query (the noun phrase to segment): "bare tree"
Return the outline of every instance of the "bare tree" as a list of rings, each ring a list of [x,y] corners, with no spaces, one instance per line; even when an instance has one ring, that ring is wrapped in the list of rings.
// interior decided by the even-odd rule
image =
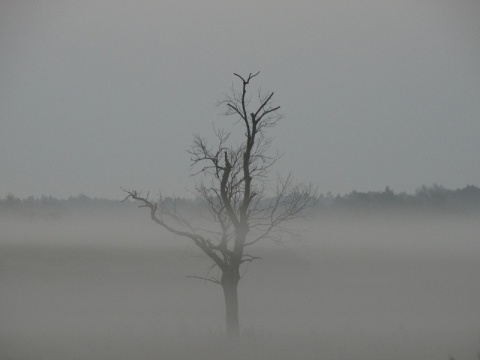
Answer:
[[[191,156],[191,166],[196,171],[192,174],[200,179],[195,188],[196,193],[202,198],[216,227],[212,230],[193,226],[192,222],[178,212],[175,206],[168,205],[161,197],[158,201],[153,201],[135,190],[128,190],[126,199],[130,198],[140,202],[140,206],[149,208],[152,220],[168,231],[178,236],[188,238],[205,253],[212,262],[212,267],[218,270],[217,275],[193,276],[222,286],[225,300],[226,320],[226,332],[229,337],[239,337],[239,313],[237,289],[241,275],[241,265],[260,258],[247,252],[249,247],[263,240],[268,239],[279,240],[279,235],[287,231],[284,225],[287,221],[298,217],[315,202],[316,189],[311,186],[296,182],[290,174],[283,178],[277,175],[276,181],[271,179],[271,170],[280,157],[278,152],[270,152],[272,139],[266,136],[267,130],[277,124],[281,117],[278,111],[280,107],[272,104],[273,93],[262,94],[260,90],[254,100],[247,92],[250,83],[258,74],[250,73],[247,78],[234,74],[241,82],[240,90],[233,89],[218,105],[225,107],[225,116],[234,116],[237,120],[235,125],[241,125],[244,131],[243,140],[238,144],[233,144],[229,132],[213,128],[217,142],[213,147],[205,139],[196,133],[192,146],[187,150]]]

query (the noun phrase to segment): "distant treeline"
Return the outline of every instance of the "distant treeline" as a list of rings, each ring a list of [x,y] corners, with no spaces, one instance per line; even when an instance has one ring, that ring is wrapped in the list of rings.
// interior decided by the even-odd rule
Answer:
[[[135,216],[140,213],[138,211],[138,203],[131,201],[125,201],[100,198],[92,198],[82,194],[78,196],[65,199],[60,199],[50,196],[44,196],[37,198],[31,196],[25,199],[20,199],[10,192],[4,199],[0,199],[0,218],[17,215],[27,218],[39,218],[57,219],[69,217],[73,215],[91,216],[104,215],[106,214],[114,216],[119,215]],[[200,205],[193,200],[179,198],[175,200],[176,206],[183,208],[192,208],[199,209]],[[173,204],[174,200],[171,198],[165,198],[166,204]]]
[[[67,199],[60,199],[50,196],[44,196],[37,198],[31,196],[25,199],[21,199],[10,193],[3,199],[0,199],[0,216],[17,215],[21,215],[27,218],[42,218],[57,219],[71,216],[73,213],[88,212],[95,214],[103,212],[119,212],[133,205],[127,202],[123,204],[121,201],[95,198],[91,198],[85,195],[80,195],[76,197],[70,197]]]
[[[324,213],[334,213],[343,212],[355,214],[372,214],[404,212],[421,212],[442,213],[446,214],[451,213],[457,214],[472,213],[480,213],[480,188],[472,185],[468,185],[464,188],[452,190],[435,184],[432,186],[423,186],[416,190],[414,194],[400,193],[396,193],[387,186],[384,191],[378,192],[360,192],[354,191],[343,196],[329,194],[320,196],[317,210]]]
[[[354,214],[376,214],[419,211],[426,212],[451,214],[480,213],[480,188],[472,185],[453,190],[435,184],[431,186],[423,186],[416,190],[414,194],[396,193],[387,186],[383,191],[360,192],[354,191],[345,195],[334,195],[330,193],[318,197],[317,205],[312,210],[313,214],[336,214],[341,213]],[[86,214],[95,215],[108,213],[114,215],[126,214],[131,215],[138,204],[131,201],[125,201],[93,198],[83,195],[66,199],[59,199],[49,196],[44,196],[37,198],[31,196],[25,199],[21,199],[10,193],[4,198],[0,200],[0,217],[11,215],[21,215],[28,218],[47,218],[54,219],[66,217],[76,214]],[[164,201],[167,207],[175,206],[189,213],[203,211],[201,199],[167,198]]]

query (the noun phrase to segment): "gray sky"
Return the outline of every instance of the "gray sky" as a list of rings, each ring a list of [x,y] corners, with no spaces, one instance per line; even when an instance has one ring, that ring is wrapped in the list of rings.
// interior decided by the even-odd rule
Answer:
[[[477,0],[331,0],[301,1],[245,0],[241,1],[211,0],[198,1],[110,0],[0,0],[0,197],[12,192],[19,197],[48,195],[67,197],[83,193],[90,196],[122,198],[120,186],[186,196],[194,180],[189,176],[189,157],[186,152],[195,131],[210,136],[212,123],[230,125],[232,119],[224,119],[215,104],[232,86],[233,73],[262,72],[253,85],[275,91],[275,104],[281,105],[285,118],[272,133],[277,148],[286,152],[277,169],[282,173],[292,171],[301,179],[318,184],[320,192],[346,193],[352,191],[382,190],[387,184],[395,191],[412,192],[423,184],[437,183],[451,188],[480,183],[480,4]]]

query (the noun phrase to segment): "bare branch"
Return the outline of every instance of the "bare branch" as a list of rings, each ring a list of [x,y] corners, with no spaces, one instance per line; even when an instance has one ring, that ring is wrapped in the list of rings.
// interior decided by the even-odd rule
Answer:
[[[235,73],[233,74],[242,80],[244,84],[248,84],[250,80],[257,76],[260,72],[259,70],[258,72],[252,75],[252,73],[250,73],[246,81],[242,76],[238,75],[240,74]]]
[[[262,259],[261,257],[249,255],[250,254],[247,254],[243,255],[243,257],[241,261],[241,263],[249,262],[253,262],[255,260]]]
[[[214,261],[219,268],[223,269],[225,268],[225,264],[221,258],[209,247],[207,240],[202,236],[193,232],[190,232],[179,230],[167,224],[161,217],[157,217],[157,213],[158,205],[156,202],[152,202],[145,197],[142,197],[140,193],[136,191],[127,190],[127,196],[125,199],[131,198],[140,202],[142,207],[146,207],[150,209],[151,219],[155,222],[160,225],[168,231],[178,236],[185,237],[190,239],[208,256]]]
[[[188,278],[192,278],[204,280],[206,282],[211,282],[218,285],[221,285],[221,283],[218,279],[214,278],[210,278],[197,276],[190,275],[192,276],[185,276]]]

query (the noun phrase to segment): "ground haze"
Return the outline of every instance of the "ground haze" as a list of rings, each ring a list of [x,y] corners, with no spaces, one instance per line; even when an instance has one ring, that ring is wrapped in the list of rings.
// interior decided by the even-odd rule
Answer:
[[[110,217],[54,219],[34,221],[16,220],[2,221],[0,243],[0,358],[5,359],[247,359],[428,359],[447,359],[450,353],[458,359],[474,359],[480,347],[480,301],[479,224],[477,219],[453,216],[354,217],[339,215],[294,224],[299,236],[285,239],[284,245],[266,244],[255,249],[262,260],[249,265],[240,285],[240,317],[243,336],[239,343],[231,344],[224,342],[224,312],[221,288],[186,276],[207,273],[209,262],[188,242],[168,235],[147,218],[117,219]]]

